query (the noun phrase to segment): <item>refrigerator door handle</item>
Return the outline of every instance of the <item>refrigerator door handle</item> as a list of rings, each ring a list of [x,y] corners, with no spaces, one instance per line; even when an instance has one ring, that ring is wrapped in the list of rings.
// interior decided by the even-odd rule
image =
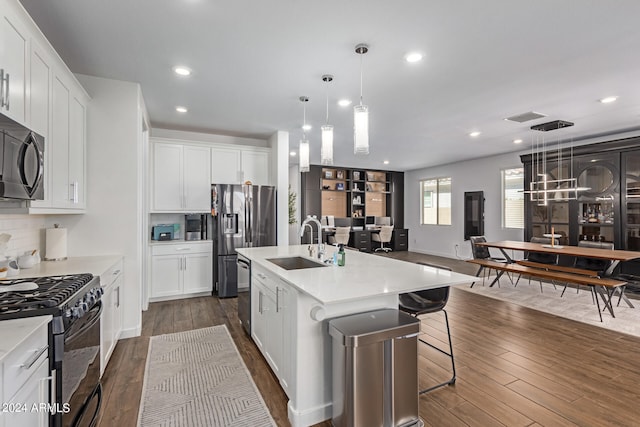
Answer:
[[[248,210],[249,213],[247,222],[248,224],[248,242],[251,243],[253,242],[252,229],[252,224],[253,218],[252,220],[253,212],[253,208],[252,199],[250,195],[247,200]]]

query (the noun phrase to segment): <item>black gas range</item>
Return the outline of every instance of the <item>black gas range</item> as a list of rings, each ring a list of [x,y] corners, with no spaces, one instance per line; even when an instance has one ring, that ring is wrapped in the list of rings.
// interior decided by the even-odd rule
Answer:
[[[65,426],[92,426],[96,424],[101,402],[100,369],[100,319],[102,311],[101,297],[103,293],[99,278],[87,273],[68,275],[8,280],[4,279],[0,280],[0,320],[46,315],[52,315],[53,319],[49,329],[49,356],[52,381],[50,401],[53,408],[49,424],[54,427]]]

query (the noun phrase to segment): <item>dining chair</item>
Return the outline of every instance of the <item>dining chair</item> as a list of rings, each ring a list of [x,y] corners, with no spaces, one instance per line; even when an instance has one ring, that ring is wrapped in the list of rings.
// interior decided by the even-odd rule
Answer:
[[[477,243],[483,243],[487,242],[485,236],[470,236],[469,239],[471,247],[473,259],[480,259],[489,260],[506,263],[508,261],[504,258],[496,257],[492,257],[490,253],[489,248],[485,246],[477,245]],[[484,287],[485,275],[485,268],[489,276],[492,269],[485,267],[481,265],[476,273],[476,277],[479,277],[480,273],[483,272],[483,285]],[[476,281],[472,282],[470,287],[473,287]],[[498,280],[498,286],[500,285]]]
[[[335,245],[342,244],[346,246],[348,245],[350,234],[350,227],[335,227],[335,233],[329,236],[329,243]]]
[[[391,240],[394,226],[382,225],[379,232],[373,232],[371,235],[371,240],[373,241],[380,242],[380,247],[375,249],[375,252],[380,251],[388,252],[393,250],[389,247],[384,246],[385,243],[389,243]]]
[[[526,253],[525,260],[542,264],[555,265],[558,263],[558,254],[530,251]],[[532,237],[530,241],[531,243],[548,244],[552,244],[552,239],[544,237]],[[554,246],[559,244],[558,240],[554,238],[553,240]],[[543,292],[542,282],[540,279],[539,281],[541,293]],[[521,276],[520,274],[516,281],[515,286],[517,286]],[[555,289],[555,283],[551,282]],[[531,277],[529,277],[529,285],[531,280]]]
[[[456,373],[448,315],[445,309],[449,295],[449,286],[439,288],[422,290],[413,292],[405,293],[399,295],[399,310],[418,318],[423,315],[427,314],[436,313],[440,311],[444,312],[448,338],[449,352],[444,350],[420,337],[419,341],[449,357],[451,361],[452,371],[452,377],[446,381],[419,391],[418,394],[423,394],[431,391],[443,386],[455,384],[456,378]],[[451,271],[451,268],[422,262],[416,262],[419,264],[444,270]]]

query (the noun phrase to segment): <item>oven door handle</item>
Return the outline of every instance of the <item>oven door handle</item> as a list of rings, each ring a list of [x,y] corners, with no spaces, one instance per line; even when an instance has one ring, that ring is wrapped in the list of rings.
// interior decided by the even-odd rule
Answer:
[[[65,343],[72,341],[76,337],[92,327],[99,321],[103,308],[102,301],[98,301],[92,308],[88,313],[90,313],[98,305],[98,310],[94,315],[93,313],[93,317],[86,321],[86,323],[77,331],[71,335],[65,338]]]

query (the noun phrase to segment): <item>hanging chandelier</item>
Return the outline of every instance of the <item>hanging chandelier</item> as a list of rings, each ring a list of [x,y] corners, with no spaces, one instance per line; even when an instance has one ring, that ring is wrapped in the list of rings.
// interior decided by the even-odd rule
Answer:
[[[321,127],[321,164],[326,165],[333,165],[333,139],[334,135],[333,130],[333,126],[329,124],[329,111],[328,88],[329,84],[333,79],[333,75],[323,75],[322,80],[327,83],[326,98],[326,120],[325,125]]]
[[[369,125],[368,107],[363,104],[362,88],[363,86],[363,71],[362,61],[363,55],[367,53],[369,48],[368,45],[362,43],[355,46],[355,52],[360,55],[360,101],[359,105],[354,106],[354,154],[369,155],[369,135],[368,131]]]
[[[305,96],[300,96],[299,99],[302,103],[303,107],[303,119],[302,134],[302,138],[299,143],[299,166],[300,172],[309,172],[310,168],[309,155],[309,142],[306,138],[305,129],[306,131],[306,104],[309,100],[309,98]]]
[[[579,187],[577,180],[573,175],[573,143],[570,147],[569,164],[569,176],[565,178],[562,165],[563,159],[562,150],[560,146],[560,138],[557,139],[557,177],[550,179],[547,167],[547,151],[544,151],[546,143],[543,136],[541,144],[538,137],[532,145],[532,156],[531,179],[528,190],[523,192],[530,195],[530,201],[536,202],[538,206],[547,206],[550,201],[562,201],[577,200],[579,192],[591,189],[587,187]],[[575,123],[559,120],[532,126],[531,130],[541,131],[544,132],[563,128],[573,126]]]

